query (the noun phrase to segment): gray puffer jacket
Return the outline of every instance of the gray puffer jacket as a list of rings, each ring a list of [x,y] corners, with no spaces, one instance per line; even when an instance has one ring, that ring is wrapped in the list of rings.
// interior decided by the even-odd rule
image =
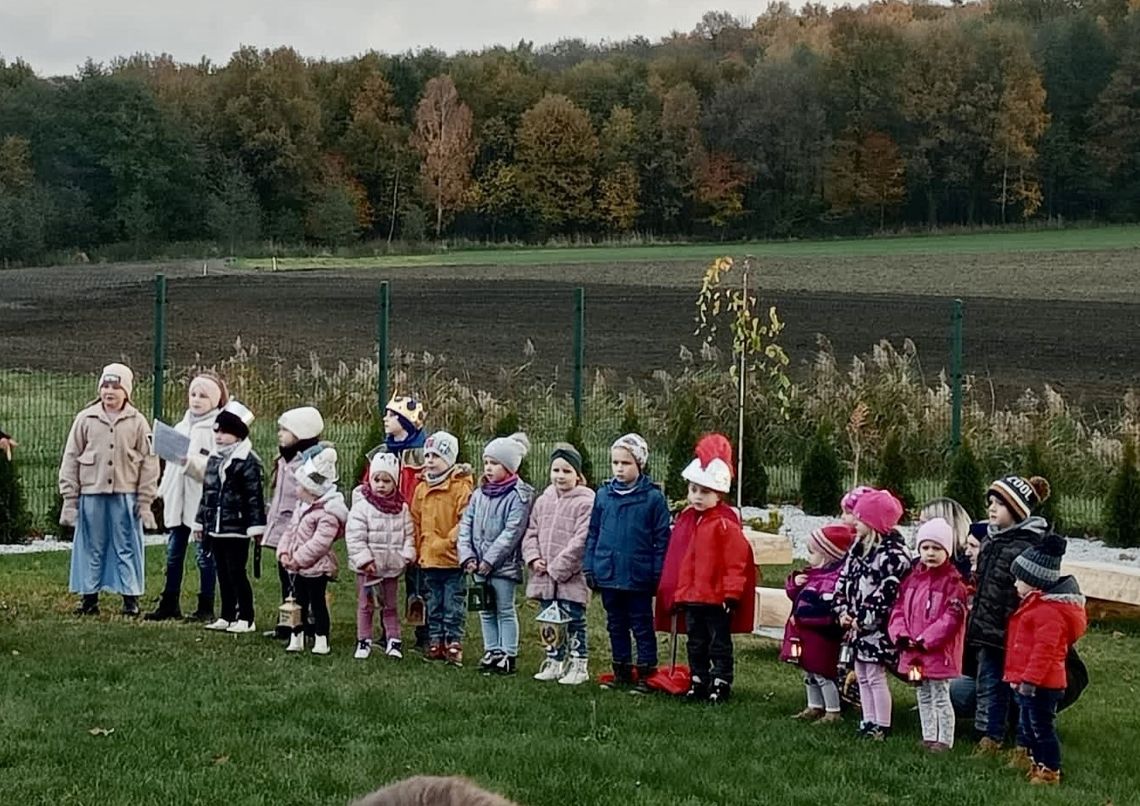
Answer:
[[[529,517],[534,498],[534,488],[520,479],[512,490],[493,498],[485,494],[481,488],[473,493],[460,523],[458,539],[458,551],[460,568],[470,560],[487,563],[493,568],[491,576],[510,579],[517,582],[522,582],[521,543],[529,522]]]

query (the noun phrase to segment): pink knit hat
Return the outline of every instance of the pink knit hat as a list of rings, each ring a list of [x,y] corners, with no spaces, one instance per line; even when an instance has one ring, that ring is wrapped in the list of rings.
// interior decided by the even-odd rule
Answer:
[[[950,524],[942,518],[933,518],[920,526],[917,532],[915,547],[920,549],[923,543],[933,543],[944,549],[948,555],[953,555],[954,543],[954,537],[953,530]]]
[[[827,525],[811,532],[808,541],[809,548],[830,559],[835,560],[842,559],[854,541],[856,536],[854,528],[844,524]]]
[[[887,534],[894,530],[900,521],[904,511],[902,503],[889,492],[881,490],[872,490],[859,497],[854,506],[853,513],[856,518],[879,534]]]
[[[859,485],[850,490],[842,497],[841,502],[842,511],[847,512],[853,512],[857,501],[864,495],[869,492],[874,491],[872,487]]]

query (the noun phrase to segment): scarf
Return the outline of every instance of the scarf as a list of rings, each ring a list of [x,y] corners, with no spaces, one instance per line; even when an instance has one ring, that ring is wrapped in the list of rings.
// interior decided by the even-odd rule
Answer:
[[[638,489],[640,485],[641,478],[640,476],[632,482],[627,483],[618,481],[615,477],[610,484],[611,489],[616,495],[623,496],[631,494]]]
[[[215,454],[221,457],[223,461],[223,463],[232,456],[236,449],[241,444],[240,440],[239,442],[223,446],[215,444],[214,449]]]
[[[369,484],[365,484],[362,488],[363,497],[379,511],[386,514],[399,514],[403,508],[405,501],[397,485],[389,495],[381,495],[375,492]]]
[[[302,440],[300,440],[289,446],[279,446],[279,452],[282,458],[288,463],[292,461],[297,455],[320,443],[319,437]]]
[[[432,475],[425,470],[422,475],[423,478],[430,487],[435,487],[440,485],[447,481],[454,473],[457,466],[453,465],[443,473],[437,476]]]
[[[493,482],[488,477],[484,477],[481,489],[484,495],[490,498],[499,498],[516,488],[519,481],[519,476],[515,472],[499,482]]]
[[[219,409],[214,408],[204,414],[198,415],[188,410],[187,409],[186,417],[188,425],[192,427],[196,424],[215,416],[219,413]]]
[[[423,429],[410,432],[407,433],[403,440],[395,440],[392,435],[385,436],[385,445],[388,451],[392,453],[398,454],[406,450],[419,448],[423,448],[426,438]]]

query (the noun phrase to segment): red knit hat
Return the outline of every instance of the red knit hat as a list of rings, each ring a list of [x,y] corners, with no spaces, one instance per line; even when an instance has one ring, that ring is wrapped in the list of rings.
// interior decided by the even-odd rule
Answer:
[[[855,505],[853,513],[855,518],[868,526],[877,533],[885,535],[893,531],[901,520],[904,510],[903,504],[888,491],[880,490],[872,490],[859,498]]]
[[[823,527],[812,532],[808,539],[808,548],[832,560],[838,560],[842,559],[854,541],[856,536],[855,528],[845,524],[836,524]]]

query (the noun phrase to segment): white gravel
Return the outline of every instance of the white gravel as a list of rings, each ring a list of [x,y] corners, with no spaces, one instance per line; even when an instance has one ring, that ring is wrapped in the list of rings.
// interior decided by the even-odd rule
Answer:
[[[27,544],[19,545],[0,545],[0,555],[11,555],[30,554],[57,551],[71,551],[71,541],[61,541],[50,535],[41,540],[35,540]],[[144,545],[148,546],[159,545],[164,545],[166,541],[166,535],[144,535]]]
[[[1072,560],[1095,561],[1140,567],[1140,549],[1122,549],[1105,546],[1102,541],[1077,538],[1069,538],[1066,557]],[[783,524],[779,533],[788,535],[792,541],[794,558],[807,559],[807,539],[812,531],[829,523],[835,522],[835,518],[810,516],[798,508],[790,506],[776,508],[783,518]],[[764,519],[768,517],[769,509],[746,507],[742,511],[745,521],[757,517]],[[913,539],[914,526],[900,529],[909,540]]]

